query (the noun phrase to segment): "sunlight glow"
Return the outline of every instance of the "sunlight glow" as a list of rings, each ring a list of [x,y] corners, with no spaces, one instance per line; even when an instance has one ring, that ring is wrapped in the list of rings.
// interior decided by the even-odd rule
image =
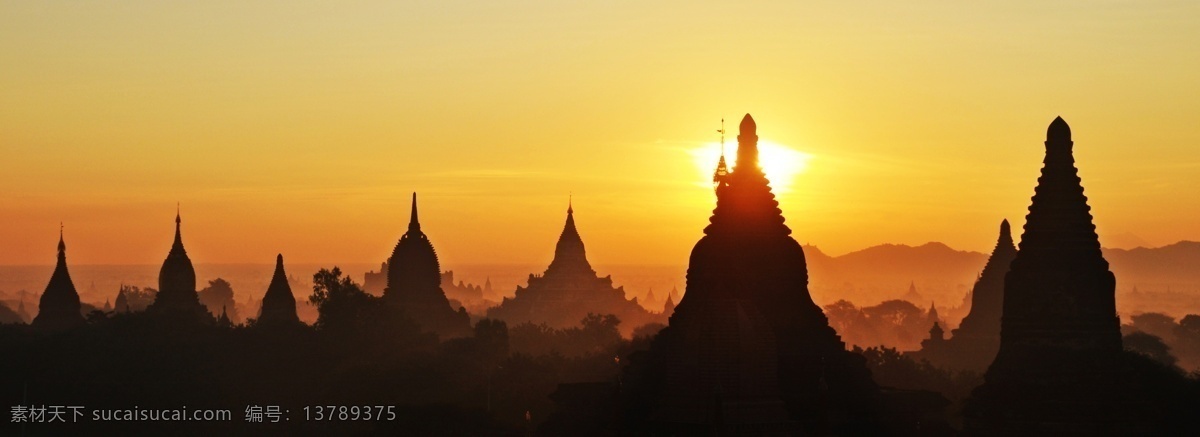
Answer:
[[[771,183],[772,190],[777,193],[783,193],[791,191],[791,186],[796,176],[806,171],[809,162],[814,156],[770,141],[760,139],[758,144],[760,160],[760,164]],[[712,177],[721,153],[721,148],[719,142],[710,142],[689,151],[698,170],[701,178],[697,185],[708,187],[712,187]],[[726,159],[731,171],[736,170],[735,164],[737,143],[726,143]]]

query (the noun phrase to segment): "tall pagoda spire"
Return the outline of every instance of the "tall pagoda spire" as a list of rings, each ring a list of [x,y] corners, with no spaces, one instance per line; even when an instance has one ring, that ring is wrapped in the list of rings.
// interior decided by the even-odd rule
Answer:
[[[798,434],[791,425],[802,422],[805,434],[833,434],[828,424],[837,420],[868,422],[856,411],[868,411],[878,391],[860,357],[851,355],[809,293],[806,262],[802,247],[792,236],[766,177],[759,164],[757,125],[748,113],[740,122],[736,165],[717,187],[717,204],[702,237],[693,248],[688,266],[686,292],[670,316],[669,327],[660,333],[650,353],[662,355],[665,375],[654,420],[682,434],[710,433],[718,429],[727,434]],[[837,393],[837,403],[827,401],[827,393]]]
[[[176,251],[185,252],[182,241],[181,234],[181,217],[179,204],[177,202],[177,214],[175,220],[176,226],[174,240],[172,247],[172,252]]]
[[[165,291],[169,292],[178,291],[196,293],[195,271],[183,245],[181,234],[181,217],[177,204],[177,214],[174,221],[176,225],[173,244],[160,271],[159,282],[159,292]]]
[[[1049,126],[1045,143],[1046,151],[1043,169],[1030,206],[1019,248],[1006,279],[1003,320],[1005,343],[1014,344],[1051,335],[1065,335],[1064,342],[1082,347],[1121,350],[1120,332],[1115,305],[1115,280],[1103,255],[1073,156],[1070,127],[1059,116]],[[1055,329],[1070,326],[1065,330]]]
[[[761,174],[761,170],[758,160],[758,150],[757,143],[759,138],[756,133],[756,123],[748,112],[740,122],[738,140],[739,144],[735,171],[757,171]]]
[[[737,156],[734,169],[718,184],[717,197],[717,205],[710,220],[710,224],[705,230],[705,234],[758,234],[762,236],[787,236],[792,232],[784,223],[784,218],[766,177],[759,164],[757,125],[750,114],[746,114],[740,124],[739,131]]]
[[[383,293],[384,300],[400,308],[426,331],[434,332],[446,337],[462,335],[469,330],[469,316],[463,311],[455,312],[441,287],[441,272],[437,255],[431,243],[420,227],[417,209],[417,197],[414,191],[412,198],[412,203],[408,230],[397,243],[387,263],[387,284]]]
[[[193,315],[198,321],[208,316],[208,311],[199,301],[196,286],[196,274],[192,263],[185,250],[181,235],[181,219],[177,203],[176,227],[173,244],[160,270],[159,277],[159,290],[154,302],[148,309],[156,311],[166,311],[186,315],[189,320]]]
[[[295,323],[299,321],[296,309],[296,301],[285,273],[282,254],[278,254],[275,270],[271,281],[263,297],[258,323],[263,324],[274,324]]]
[[[972,290],[970,311],[964,318],[959,327],[953,331],[953,337],[961,340],[969,338],[989,343],[988,352],[977,354],[988,358],[986,365],[994,355],[999,346],[999,341],[1004,295],[1004,277],[1008,272],[1013,259],[1018,255],[1013,241],[1009,222],[1005,218],[1000,225],[997,242],[985,266]]]
[[[726,131],[724,125],[724,120],[722,117],[721,122],[721,128],[717,131],[720,135],[720,156],[716,170],[714,172],[713,180],[715,187],[718,191],[728,183],[725,180],[729,173],[725,157],[725,135]]]
[[[420,225],[418,217],[417,200],[417,193],[413,191],[412,196],[410,218],[410,222],[408,228],[408,233],[420,233],[421,231]]]
[[[1061,435],[1065,429],[1076,435],[1152,435],[1154,410],[1145,402],[1146,393],[1133,379],[1124,354],[1115,300],[1115,278],[1103,256],[1072,152],[1073,142],[1068,124],[1059,116],[1047,127],[1044,164],[1030,205],[1018,251],[1005,278],[999,352],[984,376],[984,384],[975,390],[968,404],[967,432],[982,435]]]
[[[969,299],[969,312],[952,332],[952,337],[944,342],[938,341],[933,342],[923,341],[921,350],[913,353],[915,358],[928,360],[937,365],[949,369],[982,372],[992,363],[1000,347],[1001,321],[1005,295],[1005,276],[1018,252],[1013,243],[1009,222],[1005,219],[1000,225],[996,246],[970,292],[964,298],[964,302]],[[931,339],[941,336],[931,332]]]
[[[85,322],[81,313],[81,305],[79,296],[68,272],[65,253],[66,247],[63,235],[62,225],[60,223],[60,239],[57,246],[57,263],[45,291],[40,298],[39,311],[31,324],[36,328],[48,330],[59,330],[81,325]]]
[[[565,272],[572,273],[579,272],[595,274],[587,259],[583,241],[577,229],[573,213],[573,198],[569,198],[566,222],[556,245],[554,257],[545,274],[550,275]]]

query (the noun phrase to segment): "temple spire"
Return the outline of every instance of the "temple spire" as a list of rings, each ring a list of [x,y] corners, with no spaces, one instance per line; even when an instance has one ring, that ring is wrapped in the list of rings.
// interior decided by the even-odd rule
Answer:
[[[284,267],[282,254],[278,254],[276,260],[276,267],[271,281],[263,297],[259,317],[259,323],[274,324],[278,323],[285,324],[299,322],[296,310],[296,302],[291,290]]]
[[[751,115],[747,113],[741,122],[739,127],[737,160],[736,165],[736,170],[759,170],[757,141],[758,137],[756,133],[756,124]]]
[[[723,185],[727,185],[725,178],[729,174],[725,157],[725,135],[724,120],[722,117],[721,122],[721,128],[717,131],[721,136],[721,143],[720,156],[717,167],[714,173],[713,182],[716,186],[718,188]]]
[[[587,261],[583,242],[578,232],[573,215],[573,199],[569,199],[569,203],[566,221],[555,248],[555,255],[546,273],[559,270],[592,272],[591,266]]]
[[[40,299],[38,315],[32,320],[32,325],[37,329],[58,330],[81,325],[84,321],[80,312],[81,306],[79,296],[70,277],[66,262],[62,224],[60,222],[60,240],[57,246],[57,263],[45,290]]]
[[[1067,142],[1071,142],[1071,131],[1069,126],[1061,116],[1057,116],[1048,127],[1047,132],[1047,142],[1063,141]]]
[[[176,227],[175,236],[173,244],[172,251],[179,250],[183,251],[183,245],[181,235],[181,218],[179,206],[177,202],[177,215],[175,219]]]
[[[1006,243],[1011,246],[1013,242],[1011,234],[1011,228],[1009,223],[1006,218],[1001,222],[1000,230],[1000,234],[998,242],[998,246]]]
[[[413,192],[412,197],[411,211],[409,227],[409,232],[420,232],[420,226],[418,218],[417,201],[417,197],[416,192]]]
[[[64,226],[60,221],[60,240],[58,244],[58,255],[60,259],[65,258],[65,250],[66,248],[63,235],[63,230]]]

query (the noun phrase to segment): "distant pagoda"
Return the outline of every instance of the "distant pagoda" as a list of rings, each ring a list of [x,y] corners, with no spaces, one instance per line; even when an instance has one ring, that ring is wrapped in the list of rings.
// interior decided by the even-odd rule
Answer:
[[[1084,192],[1074,164],[1070,127],[1058,117],[1048,126],[1044,164],[1027,217],[1019,249],[1005,278],[999,352],[985,375],[985,383],[974,391],[968,406],[966,432],[975,435],[1150,435],[1146,396],[1132,381],[1132,372],[1122,359],[1122,342],[1115,302],[1115,278],[1103,256]],[[973,319],[968,327],[988,332]]]
[[[278,254],[275,270],[271,281],[263,297],[260,312],[257,323],[261,325],[282,325],[299,323],[295,298],[291,290],[284,268],[282,254]]]
[[[128,299],[124,285],[122,285],[119,290],[118,294],[115,301],[114,311],[118,313],[125,313],[130,311],[130,307]]]
[[[440,285],[441,277],[437,256],[431,243],[422,231],[418,218],[416,193],[413,192],[410,221],[407,232],[401,237],[387,263],[387,285],[383,293],[384,300],[397,306],[426,331],[437,333],[443,338],[464,336],[469,334],[471,328],[469,316],[463,308],[453,309]]]
[[[924,358],[940,366],[958,370],[969,370],[982,373],[994,359],[1000,346],[1001,317],[1004,300],[1004,277],[1018,252],[1014,245],[1008,220],[1001,222],[998,240],[983,270],[970,293],[971,298],[970,309],[958,327],[952,331],[952,337],[944,342],[929,343],[935,347],[923,347],[921,351],[914,353],[916,357]]]
[[[32,321],[32,327],[43,330],[54,331],[67,329],[82,325],[85,321],[81,313],[81,305],[80,298],[70,277],[67,266],[65,253],[66,247],[60,228],[60,240],[58,244],[57,264],[44,293],[41,295],[38,314]]]
[[[741,122],[735,168],[726,174],[720,163],[714,178],[718,202],[704,236],[696,243],[690,258],[685,293],[651,351],[665,361],[665,381],[648,421],[661,424],[669,433],[717,435],[736,434],[758,435],[827,434],[872,422],[868,412],[879,394],[861,355],[850,353],[809,294],[805,257],[800,245],[793,239],[759,163],[755,122],[748,113]]]
[[[553,259],[543,275],[530,274],[526,287],[518,286],[512,298],[504,298],[500,305],[488,310],[488,317],[504,320],[511,326],[527,322],[558,328],[577,327],[588,313],[601,314],[613,314],[621,320],[620,329],[626,336],[639,326],[662,319],[646,310],[633,299],[626,299],[624,287],[614,288],[611,276],[598,277],[587,259],[583,241],[577,229],[573,213],[573,205],[569,202],[565,224],[556,245]]]
[[[183,246],[181,235],[181,217],[177,211],[174,242],[161,268],[158,280],[159,284],[159,289],[154,301],[146,310],[188,319],[193,317],[197,320],[212,319],[207,309],[199,300],[196,287],[196,277],[194,268]]]

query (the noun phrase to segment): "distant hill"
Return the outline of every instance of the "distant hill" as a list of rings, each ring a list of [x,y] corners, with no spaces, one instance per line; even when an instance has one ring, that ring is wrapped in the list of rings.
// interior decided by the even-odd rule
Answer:
[[[1119,288],[1128,288],[1140,284],[1155,284],[1164,286],[1177,283],[1180,287],[1194,287],[1200,283],[1200,242],[1181,241],[1170,245],[1157,248],[1113,249],[1103,249],[1105,257],[1110,263],[1111,270],[1117,277]]]
[[[816,301],[822,305],[841,299],[849,300],[860,306],[876,304],[884,300],[899,298],[907,292],[910,283],[915,283],[918,292],[925,300],[936,300],[941,305],[954,305],[961,301],[986,262],[988,255],[977,252],[955,250],[941,243],[932,242],[917,246],[886,244],[871,247],[835,257],[823,253],[815,246],[804,246],[810,277],[810,288]]]
[[[888,299],[897,299],[907,293],[910,282],[914,282],[918,292],[926,302],[919,302],[923,306],[933,299],[940,306],[958,306],[987,261],[988,254],[956,250],[941,243],[932,242],[918,246],[884,244],[833,257],[822,252],[816,246],[804,245],[810,277],[810,289],[819,306],[841,299],[846,299],[860,306],[873,305]],[[1178,314],[1200,312],[1200,242],[1183,241],[1157,248],[1102,249],[1117,279],[1119,309],[1123,312],[1162,311]],[[1127,295],[1136,286],[1139,290],[1138,295]]]
[[[1177,243],[1157,248],[1113,249],[1104,249],[1105,256],[1117,280],[1117,302],[1119,313],[1130,315],[1145,312],[1162,312],[1177,318],[1189,314],[1200,314],[1200,242],[1182,241]]]

